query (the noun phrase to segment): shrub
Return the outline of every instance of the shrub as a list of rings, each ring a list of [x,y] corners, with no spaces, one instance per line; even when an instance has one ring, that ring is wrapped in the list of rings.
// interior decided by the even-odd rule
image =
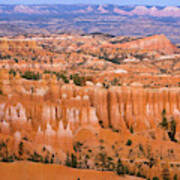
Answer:
[[[131,146],[132,144],[132,140],[128,139],[127,143],[126,144],[127,146]]]
[[[9,157],[4,157],[2,158],[2,162],[14,162],[14,160],[13,156],[7,156]]]
[[[54,161],[54,154],[52,154],[50,162],[52,165]]]
[[[124,175],[125,173],[125,169],[120,159],[118,159],[116,170],[116,173],[119,175]]]
[[[71,157],[71,158],[70,160],[69,153],[67,153],[65,165],[66,163],[66,166],[73,167],[73,168],[77,168],[77,158],[72,152]]]
[[[20,61],[16,58],[14,58],[14,61],[17,63]]]
[[[110,87],[109,84],[107,84],[103,82],[103,87],[107,89]]]
[[[81,151],[81,147],[84,145],[80,142],[79,141],[75,142],[75,143],[73,147],[74,151],[76,152],[80,152]]]
[[[167,117],[166,119],[166,117],[163,117],[162,122],[159,124],[165,129],[169,128],[168,127]]]
[[[170,141],[174,141],[177,142],[176,138],[175,140],[176,128],[176,120],[175,122],[174,118],[172,118],[170,124],[170,131],[168,132],[169,138],[172,140]]]
[[[166,116],[166,111],[167,110],[163,109],[162,114],[162,122],[160,123],[160,127],[161,125],[164,129],[168,129],[168,124]]]
[[[28,158],[29,161],[38,162],[44,162],[43,159],[43,157],[37,153],[35,151],[34,154],[31,155],[30,158]]]
[[[114,78],[111,82],[112,87],[113,86],[116,86],[118,84],[119,80],[116,78]]]
[[[139,150],[142,152],[144,152],[144,148],[143,148],[142,144],[139,144]]]
[[[159,178],[155,176],[155,178],[154,176],[152,180],[159,180]]]
[[[44,161],[45,164],[48,164],[49,162],[49,156],[47,154]]]
[[[56,73],[56,76],[58,80],[61,79],[65,82],[64,83],[68,84],[69,83],[69,79],[67,78],[65,74],[61,73]]]
[[[77,157],[73,154],[71,154],[72,167],[75,168],[77,167]]]
[[[26,71],[22,76],[21,74],[21,77],[29,80],[39,80],[40,78],[40,74],[39,73],[35,73],[30,71]]]
[[[16,76],[16,71],[12,69],[9,71],[10,76],[12,74],[14,76]]]
[[[167,110],[163,109],[162,114],[162,116],[165,116],[166,115],[166,111]]]
[[[178,180],[178,177],[176,173],[173,178],[173,180]]]
[[[80,86],[84,86],[85,84],[85,78],[83,77],[81,77],[77,74],[73,74],[75,75],[71,75],[70,79],[71,77],[75,85]]]
[[[137,177],[147,178],[144,176],[146,175],[141,174],[140,170],[139,172],[138,170]]]
[[[176,122],[173,117],[172,119],[171,117],[171,121],[168,123],[166,116],[166,111],[165,108],[162,112],[162,122],[160,124],[162,127],[163,128],[168,131],[168,135],[171,141],[177,142],[176,138],[175,140],[176,130]]]
[[[100,123],[101,128],[104,128],[104,125],[102,120],[99,120],[99,125]]]
[[[124,166],[124,170],[125,174],[129,174],[129,170],[127,166]]]
[[[132,126],[131,125],[130,130],[131,134],[135,133],[134,132],[134,130]]]
[[[24,144],[23,146],[23,142],[20,142],[19,147],[19,151],[18,152],[21,157],[23,154],[23,150],[24,152],[23,148]]]
[[[65,164],[66,166],[71,167],[71,161],[69,155],[69,153],[67,153],[66,158]]]

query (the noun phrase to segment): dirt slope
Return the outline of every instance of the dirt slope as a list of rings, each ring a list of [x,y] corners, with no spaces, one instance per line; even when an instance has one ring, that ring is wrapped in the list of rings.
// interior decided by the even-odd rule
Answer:
[[[76,180],[80,177],[80,180],[112,180],[110,179],[117,180],[124,180],[122,179],[131,180],[140,180],[140,178],[130,177],[131,176],[120,177],[111,172],[100,172],[92,170],[82,170],[74,169],[58,165],[48,165],[37,163],[21,162],[17,162],[15,163],[0,163],[1,169],[0,167],[1,180],[51,180]]]

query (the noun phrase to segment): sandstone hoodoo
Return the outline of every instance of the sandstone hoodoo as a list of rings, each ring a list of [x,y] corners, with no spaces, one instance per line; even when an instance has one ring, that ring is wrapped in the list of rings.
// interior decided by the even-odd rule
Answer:
[[[165,175],[171,179],[180,177],[179,165],[180,159],[180,76],[179,49],[174,45],[163,35],[157,35],[139,38],[135,37],[109,37],[102,35],[85,35],[57,34],[46,36],[38,34],[30,38],[18,36],[2,38],[0,44],[0,159],[3,163],[0,171],[2,175],[7,167],[19,180],[25,177],[37,179],[44,175],[43,169],[47,169],[45,175],[48,179],[51,174],[54,179],[113,179],[162,179]],[[18,173],[20,168],[28,172],[25,176]],[[9,165],[5,162],[15,162]],[[10,174],[8,180],[13,178]],[[102,6],[100,11],[105,11]]]

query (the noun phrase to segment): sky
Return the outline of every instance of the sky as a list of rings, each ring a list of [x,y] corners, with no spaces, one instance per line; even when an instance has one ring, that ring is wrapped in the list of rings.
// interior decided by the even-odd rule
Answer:
[[[180,6],[180,0],[0,0],[0,4],[111,4],[128,5],[151,5],[174,6]]]

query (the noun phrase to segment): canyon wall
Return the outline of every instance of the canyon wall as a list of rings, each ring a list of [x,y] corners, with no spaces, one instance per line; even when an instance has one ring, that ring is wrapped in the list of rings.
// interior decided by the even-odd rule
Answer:
[[[180,88],[161,88],[157,89],[137,87],[120,87],[116,86],[106,89],[97,85],[91,85],[83,87],[76,86],[72,84],[63,85],[55,80],[32,82],[29,85],[29,81],[20,79],[6,80],[4,75],[4,79],[1,83],[1,87],[3,94],[0,99],[0,113],[1,127],[1,131],[14,133],[25,128],[29,129],[38,134],[44,133],[48,136],[53,135],[64,135],[71,136],[77,133],[80,128],[87,127],[91,129],[100,127],[111,128],[125,132],[129,132],[132,127],[135,132],[142,132],[146,130],[152,130],[158,128],[160,123],[162,120],[162,114],[163,110],[166,110],[167,119],[174,118],[177,123],[177,132],[180,133]]]

